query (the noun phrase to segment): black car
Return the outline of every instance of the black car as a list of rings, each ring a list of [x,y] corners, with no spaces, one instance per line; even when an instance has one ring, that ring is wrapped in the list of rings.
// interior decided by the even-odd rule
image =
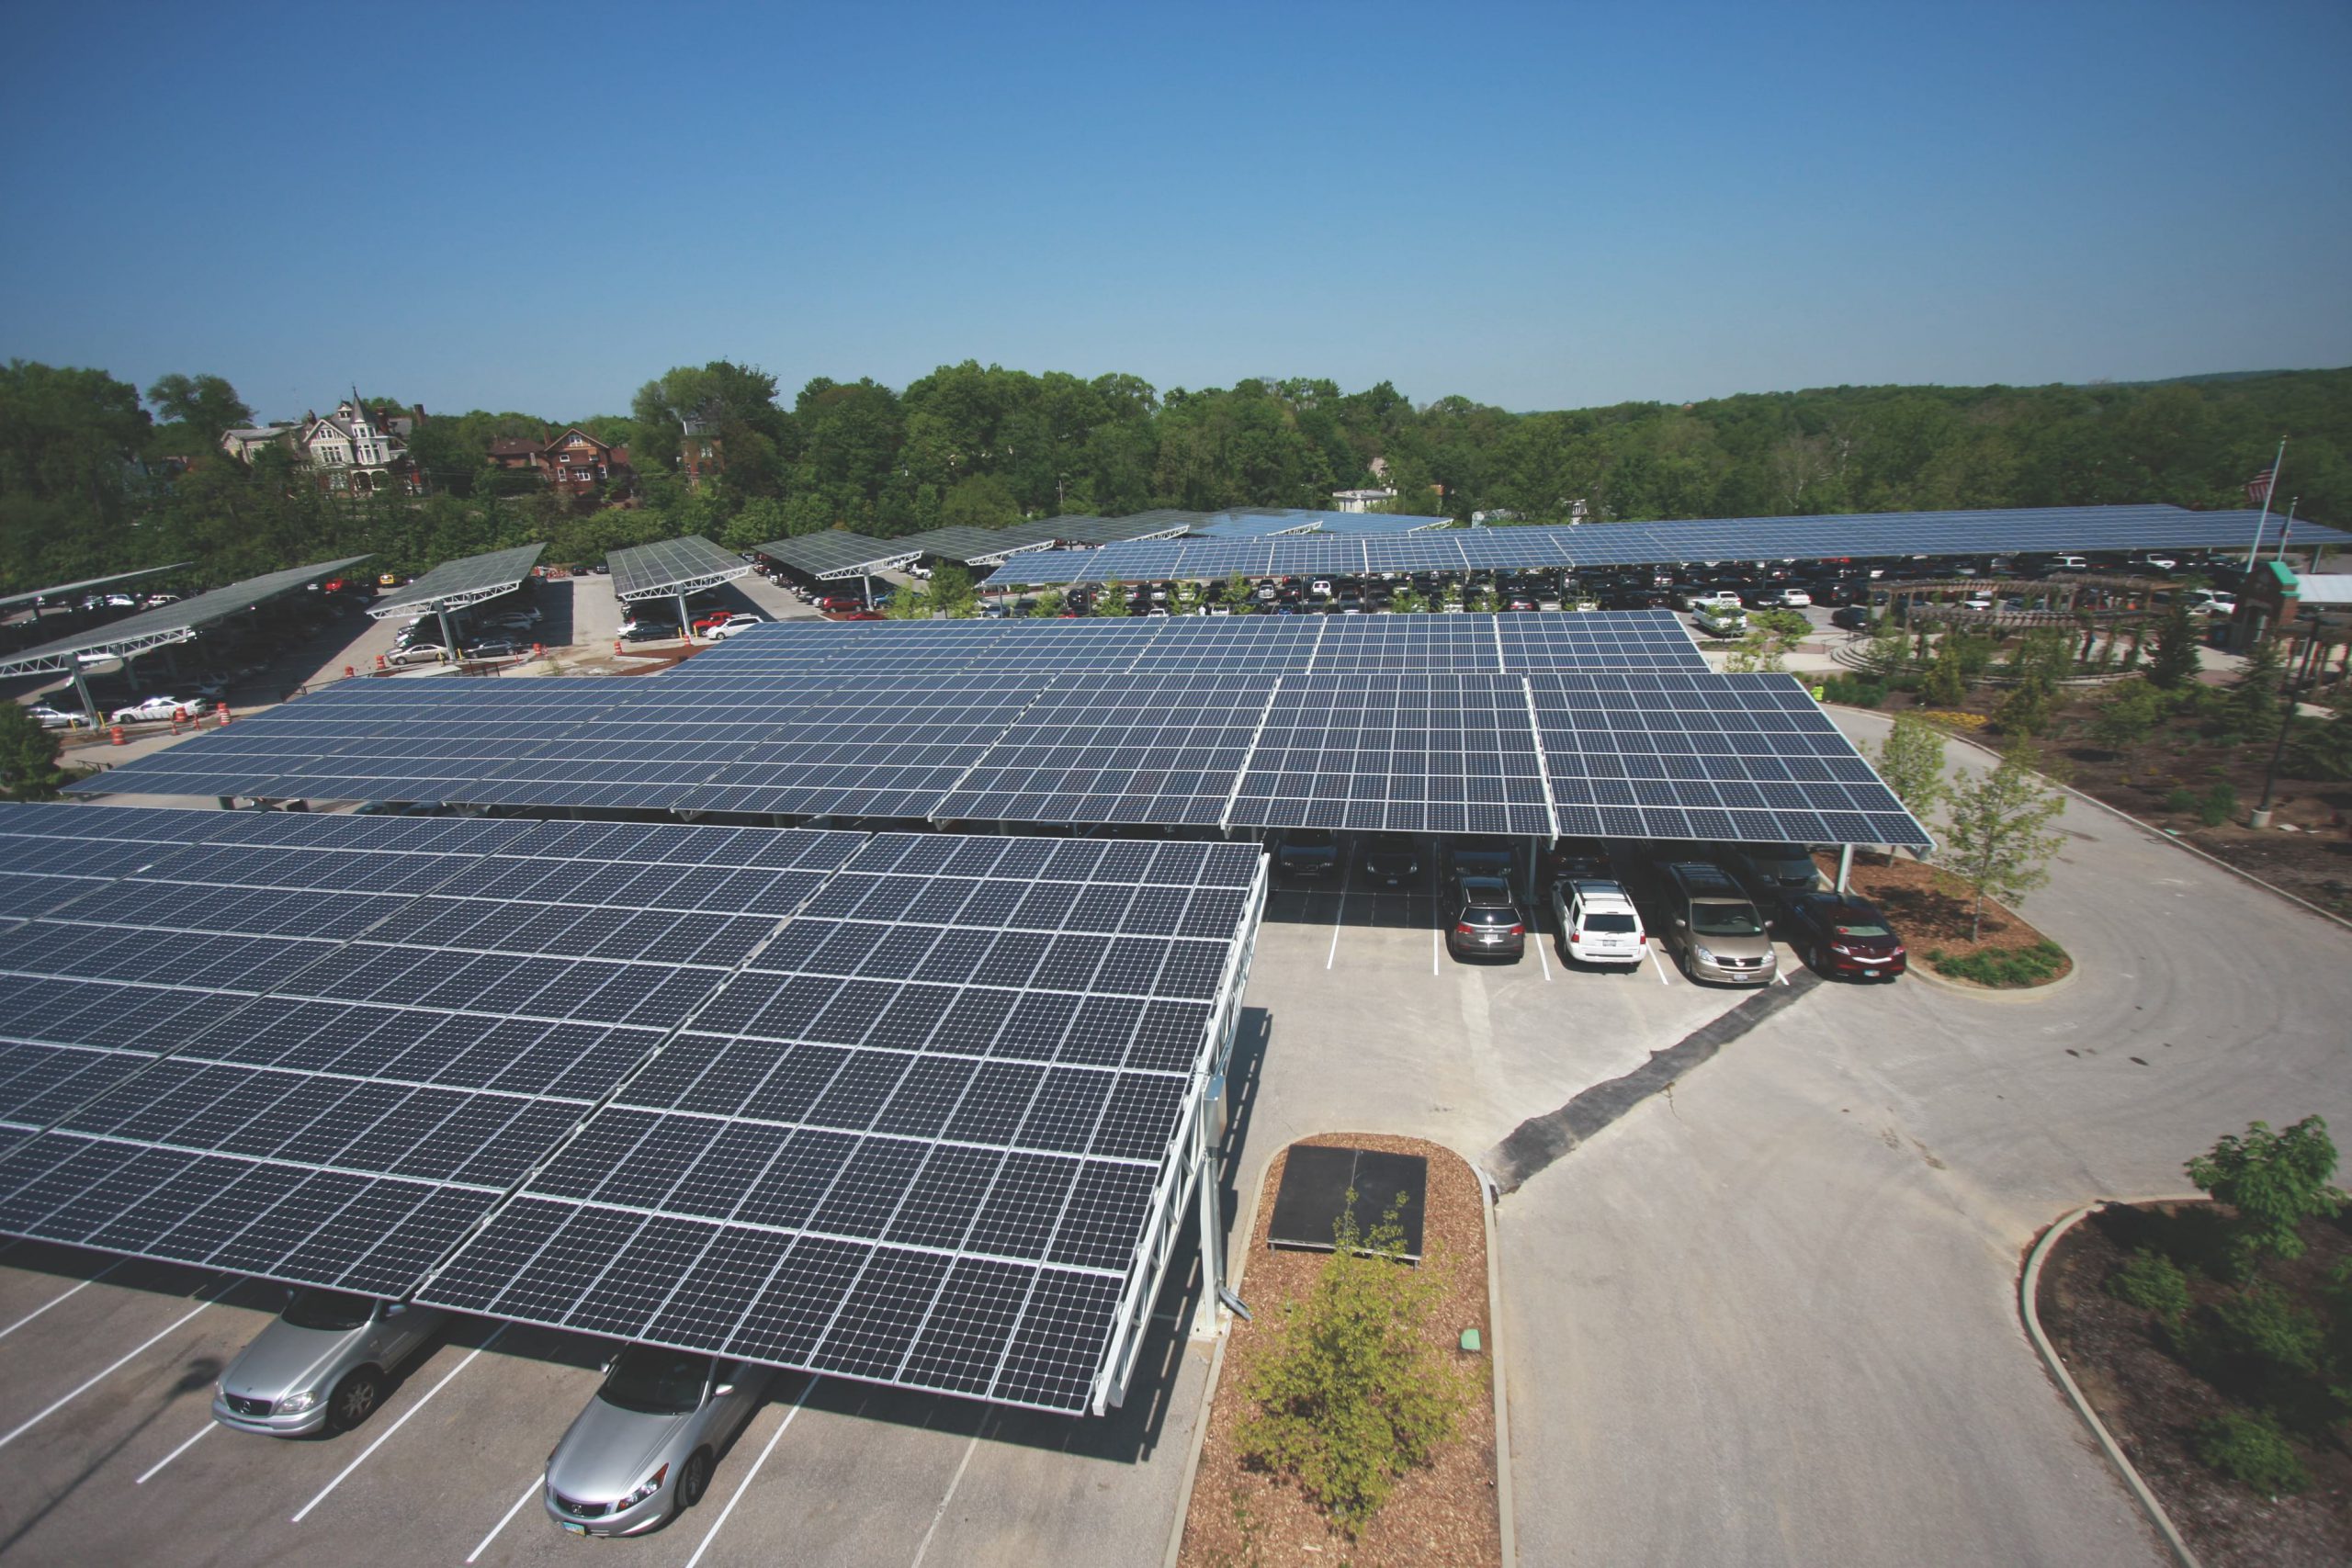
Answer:
[[[1329,875],[1338,866],[1338,847],[1336,835],[1328,829],[1296,829],[1284,831],[1275,852],[1275,869],[1287,877],[1301,880],[1320,880]]]
[[[510,658],[521,655],[525,647],[510,637],[492,637],[479,642],[467,649],[467,657],[474,659]]]
[[[620,634],[621,640],[628,642],[643,642],[677,639],[680,635],[679,629],[673,626],[660,622],[638,621],[624,628]]]
[[[1524,956],[1526,921],[1507,882],[1494,877],[1473,876],[1463,878],[1459,885],[1460,906],[1448,937],[1448,946],[1456,958],[1492,957],[1516,961]]]
[[[1409,839],[1376,839],[1367,840],[1363,850],[1359,868],[1363,879],[1371,886],[1396,888],[1417,886],[1420,878],[1422,856],[1420,846]]]
[[[1778,933],[1822,976],[1891,980],[1905,972],[1907,964],[1906,947],[1882,912],[1867,900],[1833,892],[1818,892],[1784,897]]]
[[[1869,629],[1872,615],[1867,606],[1856,604],[1845,604],[1834,610],[1829,618],[1832,626],[1857,631]]]

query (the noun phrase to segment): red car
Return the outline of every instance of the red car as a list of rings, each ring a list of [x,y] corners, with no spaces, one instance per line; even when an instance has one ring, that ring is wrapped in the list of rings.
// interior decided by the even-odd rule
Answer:
[[[865,610],[865,604],[862,598],[854,594],[830,594],[818,598],[814,606],[821,612],[830,613],[841,613]]]
[[[838,617],[847,621],[877,621],[887,618],[879,612],[863,609]]]
[[[1867,900],[1831,892],[1783,895],[1778,936],[1804,956],[1810,967],[1825,977],[1891,980],[1906,972],[1907,948],[1880,910]]]

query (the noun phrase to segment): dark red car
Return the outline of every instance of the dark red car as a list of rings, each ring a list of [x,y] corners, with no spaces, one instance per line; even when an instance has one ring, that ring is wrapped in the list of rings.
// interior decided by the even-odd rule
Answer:
[[[1783,895],[1781,919],[1776,934],[1803,956],[1809,966],[1823,976],[1890,980],[1905,973],[1908,962],[1905,945],[1881,911],[1867,900],[1830,892]]]

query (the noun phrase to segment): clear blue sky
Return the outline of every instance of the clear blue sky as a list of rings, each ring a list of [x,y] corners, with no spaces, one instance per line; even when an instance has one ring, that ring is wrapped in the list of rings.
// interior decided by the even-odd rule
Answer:
[[[12,6],[7,92],[0,96],[0,355],[103,367],[142,386],[165,370],[225,374],[266,416],[325,405],[353,381],[439,409],[519,408],[557,419],[625,409],[635,387],[669,366],[729,356],[767,367],[791,390],[814,375],[904,383],[943,361],[1140,375],[1162,388],[1299,374],[1532,409],[1853,382],[2136,379],[2220,369],[2352,365],[2352,6],[2243,3],[2005,6]]]

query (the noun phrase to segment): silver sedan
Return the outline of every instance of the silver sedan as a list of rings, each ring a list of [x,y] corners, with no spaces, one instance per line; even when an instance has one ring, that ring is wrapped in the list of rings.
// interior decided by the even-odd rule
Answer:
[[[448,1315],[438,1310],[324,1290],[296,1291],[286,1308],[231,1362],[217,1383],[211,1415],[221,1424],[242,1431],[296,1438],[357,1426],[380,1404],[394,1373],[425,1346]]]
[[[700,1500],[709,1483],[717,1457],[758,1408],[774,1371],[755,1364],[721,1362],[705,1356],[639,1346],[624,1349],[607,1367],[605,1381],[549,1455],[544,1492],[545,1510],[565,1530],[581,1535],[635,1535],[656,1528]]]

